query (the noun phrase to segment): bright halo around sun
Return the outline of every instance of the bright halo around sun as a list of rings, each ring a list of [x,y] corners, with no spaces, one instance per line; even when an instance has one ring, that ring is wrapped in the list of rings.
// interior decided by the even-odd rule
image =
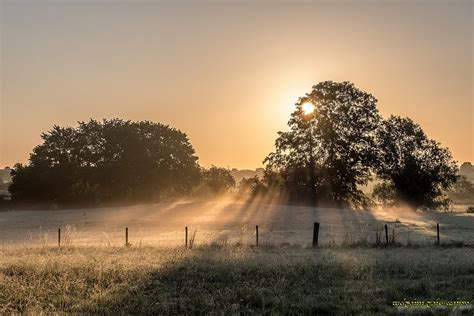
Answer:
[[[305,115],[311,114],[315,109],[315,106],[311,103],[307,102],[307,103],[302,104],[302,110]]]

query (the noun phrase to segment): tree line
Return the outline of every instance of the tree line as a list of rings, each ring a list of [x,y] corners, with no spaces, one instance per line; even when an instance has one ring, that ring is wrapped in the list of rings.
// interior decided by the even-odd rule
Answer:
[[[433,209],[448,206],[449,200],[445,193],[456,182],[458,169],[449,150],[427,136],[419,125],[410,119],[391,115],[386,121],[381,116],[377,108],[377,100],[374,96],[355,87],[352,83],[325,81],[313,86],[311,92],[300,98],[288,123],[289,131],[279,132],[275,144],[275,150],[264,159],[266,170],[263,179],[253,179],[250,184],[256,193],[272,191],[287,194],[290,201],[304,201],[316,205],[328,205],[362,207],[368,207],[372,201],[360,190],[360,186],[367,184],[369,180],[379,179],[374,191],[374,196],[386,204],[394,205],[407,204],[415,208]],[[304,111],[308,104],[314,109],[310,112]]]
[[[449,150],[427,136],[419,125],[410,119],[394,116],[384,120],[378,112],[376,97],[355,87],[352,83],[325,81],[313,86],[311,92],[300,98],[288,123],[289,131],[278,133],[274,149],[263,161],[265,167],[264,176],[243,180],[242,186],[249,188],[253,195],[272,193],[287,195],[289,202],[301,202],[316,205],[367,207],[372,201],[359,189],[371,180],[378,179],[373,196],[391,206],[406,203],[415,208],[429,209],[446,206],[449,201],[444,192],[456,184],[458,169]],[[16,164],[12,170],[12,183],[9,188],[13,201],[67,204],[103,204],[116,201],[141,202],[206,191],[212,194],[221,193],[236,185],[228,169],[213,167],[206,169],[199,166],[197,156],[186,134],[167,125],[146,121],[136,122],[114,119],[110,120],[81,122],[76,128],[54,126],[50,131],[41,135],[43,142],[32,150],[28,164]]]
[[[213,167],[206,169],[200,167],[195,152],[186,135],[180,131],[163,124],[146,121],[136,122],[113,119],[111,120],[80,122],[77,128],[55,126],[48,132],[41,135],[44,142],[33,149],[28,164],[16,164],[12,170],[12,182],[9,188],[12,201],[20,202],[65,205],[98,205],[116,202],[143,202],[190,194],[197,187],[206,187],[212,192],[219,192],[224,188],[235,185],[234,181],[227,169]]]

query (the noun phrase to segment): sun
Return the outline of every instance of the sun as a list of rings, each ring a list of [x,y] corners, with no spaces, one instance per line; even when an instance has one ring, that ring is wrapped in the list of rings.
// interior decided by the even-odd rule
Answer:
[[[302,110],[305,115],[311,114],[315,109],[315,106],[311,103],[307,102],[303,104],[302,105]]]

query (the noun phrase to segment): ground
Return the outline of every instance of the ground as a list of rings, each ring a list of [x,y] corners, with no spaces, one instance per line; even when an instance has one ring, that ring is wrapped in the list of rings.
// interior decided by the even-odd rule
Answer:
[[[292,246],[282,247],[239,247],[235,246],[217,247],[202,246],[194,249],[146,247],[36,247],[10,246],[0,248],[0,314],[20,313],[39,314],[43,313],[158,314],[358,314],[432,313],[449,314],[454,312],[470,315],[474,314],[474,249],[429,247],[417,248],[324,248],[315,250]],[[393,305],[407,300],[426,303],[431,301],[432,307],[410,307]]]
[[[275,201],[258,201],[244,202],[232,199],[219,199],[210,201],[184,201],[141,206],[91,209],[7,211],[0,213],[0,314],[25,313],[30,314],[83,313],[130,314],[339,314],[456,313],[474,315],[474,214],[460,213],[426,213],[403,210],[378,209],[371,211],[359,211],[343,209],[328,209],[283,205]],[[312,250],[313,223],[320,222],[319,247]],[[392,243],[386,247],[383,228],[386,223]],[[189,226],[188,244],[192,249],[184,248],[184,226]],[[441,245],[436,244],[436,223],[440,225]],[[125,227],[129,227],[129,247],[125,247]],[[255,225],[259,225],[259,247],[256,247]],[[61,228],[61,247],[58,247],[57,228]],[[423,306],[397,306],[393,304],[407,305],[409,301]]]
[[[406,244],[431,245],[436,242],[436,224],[440,223],[440,235],[441,243],[474,245],[474,214],[457,212],[451,213],[427,213],[404,210],[377,209],[372,211],[359,211],[344,209],[328,209],[283,205],[269,201],[255,201],[246,203],[238,200],[224,198],[210,201],[181,201],[170,203],[129,207],[86,209],[11,211],[0,212],[0,244],[53,245],[57,244],[57,229],[62,228],[62,243],[70,245],[107,246],[122,246],[125,242],[125,227],[129,227],[129,242],[134,245],[151,246],[180,246],[184,244],[184,227],[189,226],[189,238],[194,237],[196,246],[215,243],[241,244],[250,245],[255,243],[255,226],[259,224],[259,240],[261,244],[279,245],[284,244],[311,246],[314,222],[320,222],[319,244],[326,245],[375,243],[378,239],[385,240],[384,225],[387,224],[390,240],[395,234],[395,242]]]

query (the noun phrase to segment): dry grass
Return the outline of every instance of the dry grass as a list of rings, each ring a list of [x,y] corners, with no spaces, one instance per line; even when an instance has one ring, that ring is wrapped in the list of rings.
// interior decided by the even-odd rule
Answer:
[[[391,305],[393,300],[414,299],[474,300],[474,248],[427,248],[326,248],[314,250],[291,246],[254,248],[227,246],[197,246],[192,250],[177,248],[129,247],[64,247],[60,249],[49,247],[15,247],[0,247],[0,314],[20,313],[41,314],[59,313],[208,314],[258,313],[271,314],[388,314],[406,311],[431,313],[435,309],[397,309]],[[474,311],[471,306],[456,310],[443,308],[437,310],[442,314],[461,312],[471,315]]]

